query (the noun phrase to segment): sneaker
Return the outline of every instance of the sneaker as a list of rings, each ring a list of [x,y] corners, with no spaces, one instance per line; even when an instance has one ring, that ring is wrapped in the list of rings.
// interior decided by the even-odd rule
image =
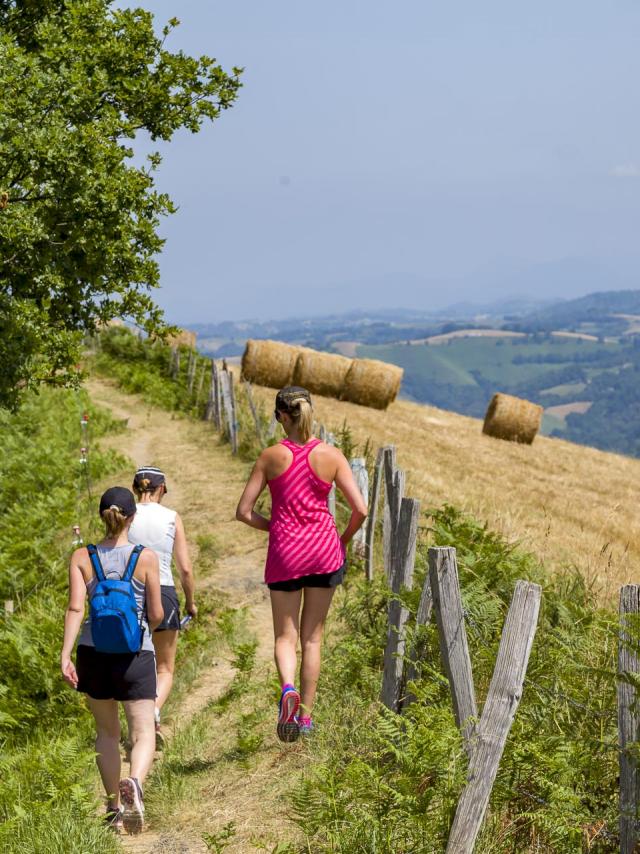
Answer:
[[[139,834],[142,830],[144,826],[144,806],[142,790],[137,779],[132,777],[127,777],[120,781],[119,788],[120,797],[123,807],[123,825],[127,833],[132,834]]]
[[[296,717],[300,706],[300,696],[294,686],[290,685],[285,685],[283,689],[279,705],[279,713],[277,727],[277,734],[279,739],[284,742],[292,742],[297,740],[300,732]]]
[[[299,729],[300,736],[309,736],[313,734],[315,730],[314,724],[310,716],[298,716],[297,721]]]
[[[156,751],[163,751],[166,745],[166,739],[159,722],[155,722],[155,747]]]
[[[121,833],[123,828],[123,811],[119,808],[108,808],[103,819],[106,826],[115,833]]]

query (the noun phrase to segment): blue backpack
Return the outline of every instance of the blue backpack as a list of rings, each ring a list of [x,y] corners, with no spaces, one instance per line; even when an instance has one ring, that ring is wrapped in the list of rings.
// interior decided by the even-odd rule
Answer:
[[[95,545],[89,544],[87,548],[98,583],[90,600],[90,620],[92,639],[96,650],[105,653],[134,653],[140,650],[143,638],[143,629],[139,619],[132,579],[143,545],[136,545],[131,554],[122,579],[106,579]]]

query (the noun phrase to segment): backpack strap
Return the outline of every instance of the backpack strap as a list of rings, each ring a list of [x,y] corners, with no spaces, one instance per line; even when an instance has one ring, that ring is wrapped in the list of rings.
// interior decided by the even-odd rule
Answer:
[[[128,561],[122,580],[127,582],[131,581],[137,565],[139,557],[145,546],[139,544],[134,546]]]
[[[99,582],[105,581],[105,576],[97,551],[95,544],[88,544],[87,549],[94,572]]]

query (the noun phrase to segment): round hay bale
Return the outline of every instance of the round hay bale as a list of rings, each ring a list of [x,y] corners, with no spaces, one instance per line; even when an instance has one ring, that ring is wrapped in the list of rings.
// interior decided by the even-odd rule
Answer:
[[[296,363],[293,378],[293,384],[307,389],[313,394],[336,398],[340,398],[345,384],[346,377],[351,365],[352,360],[340,355],[321,352],[306,348],[301,348]]]
[[[528,444],[532,443],[540,427],[543,413],[543,407],[526,400],[502,393],[496,393],[491,400],[484,419],[483,433],[496,438]]]
[[[347,374],[342,395],[343,400],[378,409],[386,409],[398,394],[403,374],[403,369],[393,364],[376,360],[364,359],[354,359]]]
[[[279,389],[292,384],[294,370],[299,353],[300,348],[280,342],[269,340],[249,339],[247,341],[241,364],[241,374],[243,379],[255,384]]]

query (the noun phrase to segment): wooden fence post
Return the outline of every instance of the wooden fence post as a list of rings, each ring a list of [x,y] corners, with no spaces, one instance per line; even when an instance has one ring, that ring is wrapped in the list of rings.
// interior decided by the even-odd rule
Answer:
[[[4,608],[5,616],[8,617],[14,614],[15,609],[14,606],[14,601],[11,599],[9,599],[4,601]]]
[[[394,534],[398,521],[401,502],[404,495],[405,479],[404,471],[396,466],[396,446],[387,446],[384,450],[384,460],[383,464],[385,480],[385,503],[383,521],[383,548],[385,572],[389,580],[392,569],[392,553]]]
[[[214,384],[214,406],[213,415],[216,428],[219,432],[222,430],[224,421],[223,414],[223,408],[222,387],[220,371],[214,360],[213,364]]]
[[[189,360],[187,374],[187,385],[189,394],[192,394],[195,375],[196,363],[196,356],[194,350],[190,350],[189,356]]]
[[[215,404],[215,365],[214,360],[211,359],[209,391],[204,416],[204,421],[209,421],[213,420]]]
[[[477,836],[482,823],[505,744],[521,698],[528,661],[536,630],[541,596],[540,585],[518,580],[504,625],[490,687],[476,731],[476,739],[469,766],[468,779],[457,806],[446,850],[447,854],[472,854]]]
[[[244,385],[250,409],[254,420],[257,439],[261,447],[265,448],[265,443],[262,436],[262,432],[259,415],[254,402],[250,382],[245,380]]]
[[[389,604],[387,641],[384,654],[384,663],[381,693],[381,702],[392,711],[398,711],[402,693],[406,628],[410,612],[398,600],[398,596],[404,588],[410,589],[412,585],[417,539],[420,504],[416,499],[402,499],[399,518],[394,539],[393,558],[391,583],[393,596]]]
[[[170,376],[173,380],[177,380],[179,375],[180,363],[180,353],[177,345],[172,348],[172,352],[170,370]]]
[[[204,380],[207,369],[206,361],[203,361],[202,368],[197,388],[196,397],[196,405],[199,403],[204,383]]]
[[[374,573],[374,546],[375,530],[382,476],[382,469],[384,453],[385,448],[379,448],[377,453],[372,486],[368,517],[367,517],[365,537],[365,552],[366,572],[367,580],[372,581]]]
[[[354,478],[367,506],[369,499],[369,478],[365,458],[354,458],[350,461],[350,465]],[[353,550],[356,557],[363,558],[365,555],[365,528],[361,527],[356,533],[353,538]]]
[[[233,415],[233,408],[231,398],[231,384],[230,380],[231,376],[228,371],[222,370],[219,375],[221,390],[221,394],[224,413],[223,422],[226,422],[226,427],[230,443],[233,451],[234,420]]]
[[[638,838],[638,813],[640,789],[640,776],[634,748],[639,736],[640,713],[637,707],[637,697],[636,688],[628,675],[637,677],[640,672],[640,663],[638,654],[640,619],[640,585],[627,585],[621,588],[619,602],[620,630],[618,652],[618,671],[617,694],[618,709],[620,790],[620,854],[632,854],[636,849]]]
[[[444,668],[450,685],[456,722],[463,734],[468,755],[472,754],[472,742],[477,714],[474,686],[457,571],[456,550],[450,547],[429,548],[429,576],[438,630],[440,650]]]
[[[237,428],[238,428],[236,403],[233,372],[227,372],[228,380],[230,404],[230,412],[231,438],[232,454],[237,454],[238,448],[238,437]]]

